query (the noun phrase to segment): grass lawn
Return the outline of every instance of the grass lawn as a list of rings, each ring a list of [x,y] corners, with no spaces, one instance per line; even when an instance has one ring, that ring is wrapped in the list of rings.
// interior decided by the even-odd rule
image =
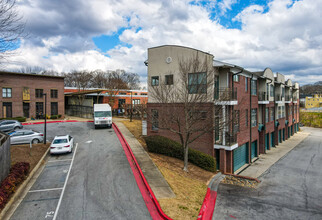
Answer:
[[[300,111],[300,122],[305,126],[320,128],[322,128],[322,112],[308,112]]]
[[[187,173],[183,171],[183,161],[173,158],[158,154],[149,153],[149,155],[169,184],[176,196],[175,198],[165,199],[157,199],[163,211],[170,217],[177,220],[196,219],[198,215],[206,193],[208,183],[215,173],[209,172],[189,163],[189,172]],[[139,141],[146,150],[146,145],[142,135],[141,124],[141,120],[133,120],[131,123],[129,120],[121,121]]]

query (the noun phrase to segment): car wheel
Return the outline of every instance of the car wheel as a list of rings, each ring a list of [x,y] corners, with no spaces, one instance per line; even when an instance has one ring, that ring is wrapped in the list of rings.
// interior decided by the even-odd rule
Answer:
[[[35,144],[39,143],[39,140],[38,139],[34,139],[33,138],[32,143]]]

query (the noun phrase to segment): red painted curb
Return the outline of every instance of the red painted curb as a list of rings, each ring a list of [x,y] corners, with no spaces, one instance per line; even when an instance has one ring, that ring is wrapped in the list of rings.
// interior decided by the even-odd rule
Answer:
[[[212,219],[215,206],[217,196],[217,192],[215,191],[210,190],[210,188],[208,188],[206,193],[205,198],[201,207],[197,220],[210,220]]]
[[[142,171],[133,153],[126,140],[116,125],[113,122],[113,128],[120,141],[125,153],[135,178],[138,186],[141,192],[143,198],[149,211],[152,218],[153,219],[160,219],[173,220],[165,214],[162,210],[154,194],[146,180]]]
[[[73,122],[93,122],[92,120],[86,121],[69,120],[61,120],[59,121],[48,121],[45,123],[58,123]],[[22,123],[22,125],[27,125],[40,124],[44,124],[44,122],[29,122],[27,123]]]

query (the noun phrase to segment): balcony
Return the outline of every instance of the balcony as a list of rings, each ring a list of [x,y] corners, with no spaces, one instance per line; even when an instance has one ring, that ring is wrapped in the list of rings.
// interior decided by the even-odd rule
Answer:
[[[275,94],[275,102],[277,103],[282,102],[282,95],[280,94]]]
[[[269,94],[268,94],[265,92],[258,92],[258,104],[269,104]]]
[[[222,132],[219,138],[220,139],[215,141],[216,145],[232,146],[236,144],[237,142],[237,134],[232,134],[228,132],[225,132],[225,136],[223,138]]]
[[[215,104],[222,105],[237,105],[237,88],[232,89],[230,88],[217,88],[219,89],[215,89],[214,94],[214,98]]]
[[[292,96],[288,95],[285,95],[285,101],[286,103],[290,103],[292,100]]]

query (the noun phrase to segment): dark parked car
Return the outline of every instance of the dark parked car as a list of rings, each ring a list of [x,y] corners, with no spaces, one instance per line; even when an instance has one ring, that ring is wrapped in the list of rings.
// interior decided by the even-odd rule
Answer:
[[[22,124],[19,121],[15,120],[4,120],[0,121],[0,130],[4,132],[7,131],[15,130],[19,128],[19,129],[23,128]]]

